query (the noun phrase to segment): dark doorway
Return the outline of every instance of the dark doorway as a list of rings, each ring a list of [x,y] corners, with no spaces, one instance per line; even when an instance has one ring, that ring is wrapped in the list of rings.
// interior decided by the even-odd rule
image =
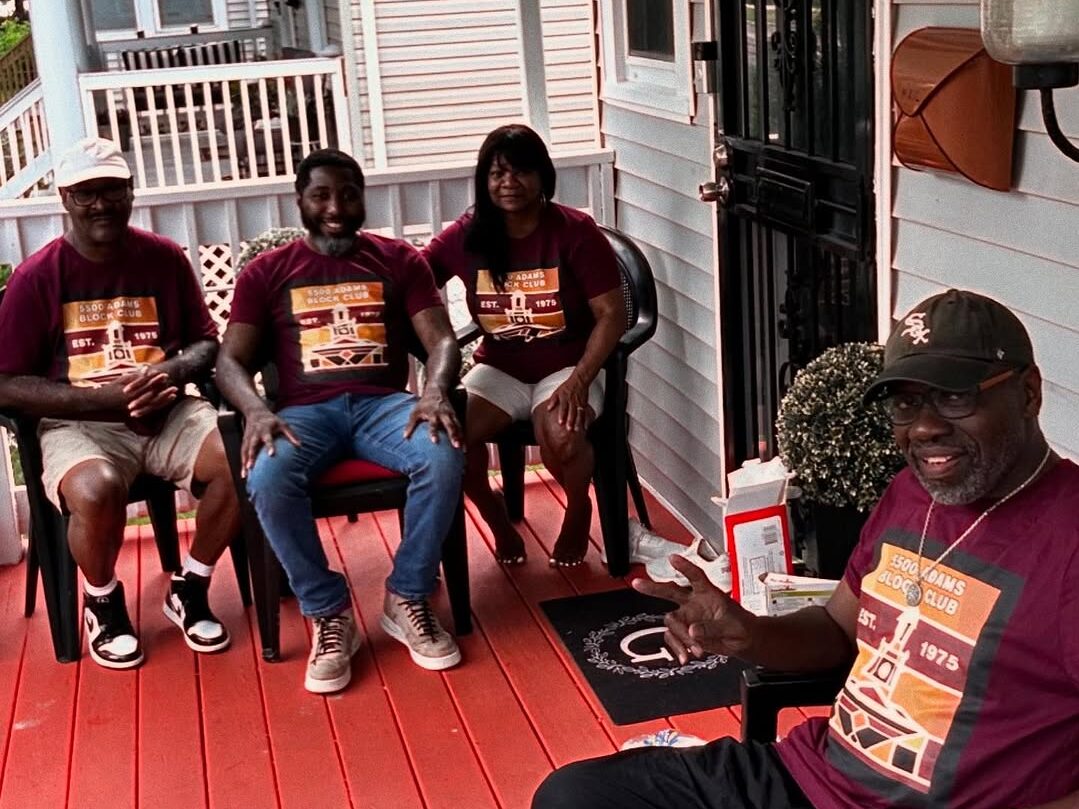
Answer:
[[[874,253],[872,12],[867,0],[715,0],[719,36],[716,161],[721,243],[720,277],[727,464],[732,469],[747,458],[770,457],[776,453],[774,424],[779,401],[798,370],[827,347],[844,342],[876,338],[876,302]]]

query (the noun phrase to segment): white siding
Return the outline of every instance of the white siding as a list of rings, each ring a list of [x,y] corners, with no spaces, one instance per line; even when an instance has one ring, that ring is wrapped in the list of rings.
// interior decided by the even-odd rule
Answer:
[[[339,4],[338,0],[324,0],[325,21],[327,41],[338,45],[343,44],[339,13]]]
[[[268,0],[254,0],[253,4],[245,0],[228,0],[227,7],[228,25],[229,29],[254,27],[269,19],[269,5]],[[255,10],[255,15],[252,20],[251,11],[252,4]]]
[[[1030,332],[1045,382],[1042,425],[1052,445],[1064,454],[1079,460],[1079,333],[1079,167],[1057,151],[1046,135],[1036,95],[1027,93],[1021,98],[1013,192],[994,192],[952,176],[893,167],[894,194],[893,315],[898,317],[927,295],[951,286],[976,290],[1000,300],[1018,313]],[[929,24],[978,28],[978,7],[972,3],[934,4],[897,3],[895,43],[911,31]],[[1061,126],[1073,140],[1079,140],[1079,91],[1065,90],[1055,93]]]
[[[700,533],[720,537],[719,512],[709,499],[720,490],[723,468],[718,400],[714,245],[715,207],[697,200],[697,185],[713,176],[710,158],[710,100],[703,96],[698,99],[698,118],[692,126],[604,103],[601,117],[605,145],[615,151],[616,224],[640,246],[651,264],[657,282],[659,319],[656,335],[632,356],[629,372],[630,437],[640,478]],[[704,6],[697,6],[695,39],[707,39],[701,24]]]
[[[524,120],[516,0],[371,0],[365,30],[362,0],[351,0],[355,51],[363,115],[363,140],[367,165],[373,164],[378,150],[374,136],[384,137],[386,166],[399,166],[472,160],[485,134],[498,125]],[[599,143],[595,94],[595,44],[592,0],[541,0],[545,65],[552,147],[559,151],[593,147]],[[327,0],[327,17],[336,19],[336,4],[347,0]],[[330,41],[340,41],[341,31],[331,23],[328,28]],[[364,51],[376,41],[374,53]],[[372,132],[372,121],[381,129]]]

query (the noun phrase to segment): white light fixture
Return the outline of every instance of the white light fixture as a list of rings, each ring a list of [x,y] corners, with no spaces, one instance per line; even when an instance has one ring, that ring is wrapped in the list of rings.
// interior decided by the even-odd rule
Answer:
[[[1040,91],[1043,116],[1048,133],[1054,144],[1071,159],[1079,161],[1079,147],[1071,143],[1061,130],[1057,121],[1053,99],[1053,90],[1079,85],[1079,0],[981,0],[981,33],[988,53],[996,60],[1014,66],[1014,85],[1021,89],[1036,89]]]

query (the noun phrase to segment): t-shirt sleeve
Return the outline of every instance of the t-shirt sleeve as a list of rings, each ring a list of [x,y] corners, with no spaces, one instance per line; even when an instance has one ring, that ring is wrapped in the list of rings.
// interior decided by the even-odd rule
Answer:
[[[1060,634],[1060,647],[1062,651],[1064,667],[1075,684],[1079,689],[1079,632],[1075,631],[1079,623],[1079,528],[1071,531],[1072,545],[1075,549],[1065,570],[1063,582],[1061,605],[1057,622]]]
[[[23,265],[12,274],[0,305],[0,373],[43,375],[48,373],[50,361],[49,351],[54,342],[48,331],[53,320],[46,308],[49,302],[42,290],[38,289],[29,265]]]
[[[428,263],[418,251],[407,245],[402,245],[402,276],[405,280],[405,289],[404,300],[407,313],[410,318],[422,311],[435,306],[444,307],[442,299],[436,287],[434,277]]]
[[[270,311],[270,303],[268,299],[267,265],[263,259],[254,259],[237,277],[230,313],[229,324],[240,323],[259,327],[263,326]]]
[[[424,259],[428,263],[437,286],[441,288],[452,278],[460,273],[463,261],[464,243],[464,228],[460,220],[453,223],[431,240],[429,244],[424,247],[421,253]]]
[[[176,263],[176,269],[179,287],[177,296],[180,316],[180,322],[184,324],[183,344],[189,345],[202,340],[218,338],[218,331],[207,306],[203,292],[194,274],[193,268],[178,245],[174,250],[173,259]]]
[[[574,225],[575,231],[571,246],[566,256],[567,263],[577,278],[585,297],[590,300],[621,286],[621,277],[613,250],[606,238],[591,218],[576,221]]]

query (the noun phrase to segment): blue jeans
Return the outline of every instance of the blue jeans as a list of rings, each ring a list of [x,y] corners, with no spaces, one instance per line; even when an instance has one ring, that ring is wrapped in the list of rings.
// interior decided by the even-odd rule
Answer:
[[[247,478],[247,490],[270,545],[283,566],[304,615],[315,618],[336,614],[350,605],[345,576],[330,569],[314,520],[307,486],[338,461],[350,457],[368,460],[409,477],[402,537],[386,587],[403,598],[424,598],[432,592],[441,558],[441,547],[458,507],[464,455],[440,432],[438,444],[431,442],[426,424],[421,423],[407,441],[402,434],[417,399],[408,393],[382,395],[344,394],[324,402],[283,408],[278,414],[301,440],[298,448],[279,435],[274,444],[275,455],[271,456],[263,448]]]

